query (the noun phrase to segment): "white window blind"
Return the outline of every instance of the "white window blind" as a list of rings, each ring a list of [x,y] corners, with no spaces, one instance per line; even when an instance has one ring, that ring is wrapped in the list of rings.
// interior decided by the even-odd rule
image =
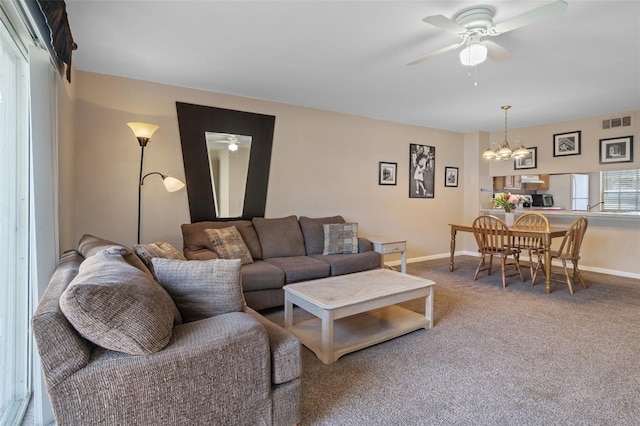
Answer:
[[[632,169],[628,170],[614,170],[601,172],[601,188],[602,192],[601,197],[604,203],[604,210],[613,211],[636,211],[640,210],[640,169]]]
[[[29,245],[29,117],[28,66],[27,61],[2,20],[0,20],[0,245],[0,425],[11,425],[19,422],[30,392],[28,347]]]

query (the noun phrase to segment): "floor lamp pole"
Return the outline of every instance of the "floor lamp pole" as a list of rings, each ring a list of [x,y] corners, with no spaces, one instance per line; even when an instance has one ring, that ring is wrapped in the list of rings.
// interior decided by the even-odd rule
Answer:
[[[141,224],[141,199],[142,181],[144,153],[144,149],[146,144],[141,144],[140,170],[139,174],[138,185],[138,205],[137,228],[137,244],[140,244]]]

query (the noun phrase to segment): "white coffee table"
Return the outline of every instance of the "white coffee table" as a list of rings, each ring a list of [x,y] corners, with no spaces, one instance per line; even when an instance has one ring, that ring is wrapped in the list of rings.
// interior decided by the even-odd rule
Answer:
[[[285,296],[285,328],[297,336],[304,345],[315,353],[323,363],[329,364],[346,354],[399,336],[423,328],[431,328],[433,324],[433,293],[434,281],[386,269],[378,269],[369,271],[292,284],[284,286]],[[425,316],[394,304],[425,297]],[[293,304],[298,306],[317,317],[293,324]]]

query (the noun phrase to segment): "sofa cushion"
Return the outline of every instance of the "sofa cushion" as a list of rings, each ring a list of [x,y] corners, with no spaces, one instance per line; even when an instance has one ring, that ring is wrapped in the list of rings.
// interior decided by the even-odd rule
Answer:
[[[220,259],[201,261],[189,261],[185,262],[170,259],[154,258],[152,260],[158,281],[172,297],[181,313],[184,322],[190,322],[231,312],[240,312],[245,310],[245,306],[240,279],[241,260],[237,259]]]
[[[299,217],[299,223],[304,236],[306,252],[309,255],[322,254],[324,245],[324,231],[323,226],[324,224],[345,223],[344,217],[338,215],[338,216],[325,217],[321,218],[311,218],[303,216]]]
[[[314,255],[310,257],[322,261],[330,265],[331,271],[331,276],[341,275],[369,270],[379,268],[381,265],[381,256],[379,253],[372,251],[367,252],[351,254],[323,255]]]
[[[305,256],[295,256],[293,257],[282,257],[265,259],[265,261],[282,269],[285,274],[285,281],[287,284],[301,281],[310,280],[328,277],[330,274],[330,266],[325,262]]]
[[[306,254],[304,243],[304,238],[296,217],[293,215],[288,217],[278,218],[253,218],[253,224],[259,238],[262,249],[263,259],[293,256],[305,256]]]
[[[86,258],[93,256],[97,253],[114,246],[125,250],[124,258],[129,264],[150,275],[152,274],[139,257],[135,254],[133,250],[125,246],[112,241],[108,240],[88,234],[85,234],[80,238],[78,251]]]
[[[211,247],[218,255],[221,259],[240,259],[242,265],[253,263],[253,259],[249,250],[243,240],[239,232],[235,226],[225,228],[217,229],[206,229],[205,232],[209,238]]]
[[[323,255],[340,254],[349,254],[358,253],[358,223],[345,223],[343,224],[323,224],[324,234],[324,240]]]
[[[241,279],[243,292],[271,289],[281,289],[285,283],[285,274],[283,270],[263,260],[258,260],[241,268]]]
[[[157,352],[166,346],[170,340],[174,323],[177,318],[175,305],[165,290],[147,273],[142,272],[125,261],[123,255],[128,251],[121,247],[114,247],[96,253],[87,259],[80,265],[78,274],[69,284],[60,297],[60,307],[65,316],[78,332],[89,341],[108,349],[135,355],[142,355]]]
[[[220,257],[215,252],[207,248],[200,249],[196,250],[191,250],[184,248],[184,256],[189,260],[210,260],[217,259]]]
[[[132,247],[134,251],[153,275],[155,279],[157,279],[153,268],[152,259],[157,257],[171,259],[186,261],[187,260],[182,253],[170,244],[165,242],[156,242],[158,243],[144,244],[137,244]]]
[[[205,221],[188,224],[183,224],[181,227],[183,236],[184,250],[186,257],[187,250],[192,251],[203,249],[211,249],[209,238],[204,231],[207,229],[217,229],[235,226],[238,230],[249,250],[253,259],[262,259],[262,250],[258,237],[251,221],[243,220],[237,220],[235,221]]]

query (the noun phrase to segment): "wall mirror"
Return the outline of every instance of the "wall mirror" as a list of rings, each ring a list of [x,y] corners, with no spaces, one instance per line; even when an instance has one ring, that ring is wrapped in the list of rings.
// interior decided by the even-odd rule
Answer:
[[[251,146],[251,136],[212,132],[205,132],[206,145],[212,184],[214,206],[217,216],[224,218],[242,216],[243,212],[246,184]]]
[[[275,117],[261,114],[176,102],[178,120],[191,220],[193,222],[209,220],[244,219],[250,220],[254,217],[264,217]],[[229,147],[235,141],[238,151],[230,151]],[[238,156],[230,155],[239,151]],[[245,162],[241,162],[241,157],[245,157]]]

